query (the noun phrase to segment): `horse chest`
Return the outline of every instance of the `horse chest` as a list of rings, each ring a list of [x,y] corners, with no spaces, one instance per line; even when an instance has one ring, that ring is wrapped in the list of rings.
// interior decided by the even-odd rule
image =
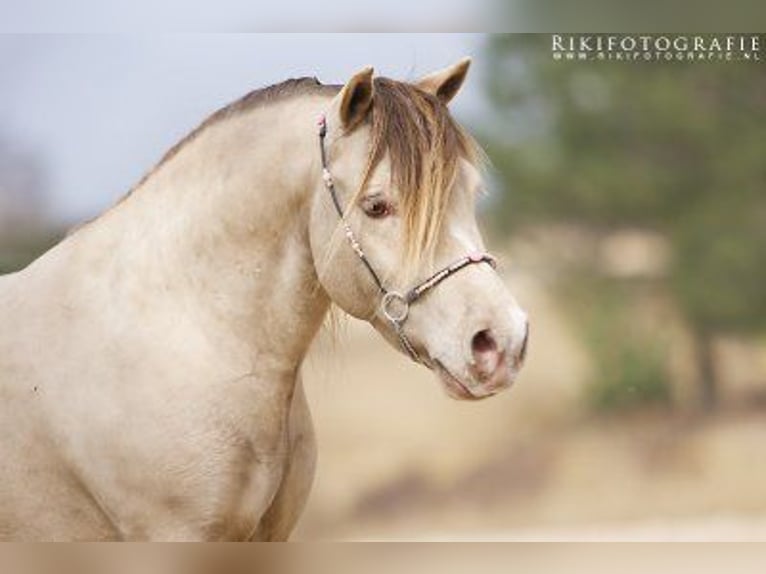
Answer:
[[[267,512],[280,489],[295,454],[288,425],[287,408],[278,408],[263,397],[254,397],[243,388],[239,393],[235,387],[227,390],[236,401],[215,404],[213,398],[202,396],[187,396],[190,405],[206,405],[190,417],[150,414],[134,427],[132,443],[140,450],[139,459],[128,456],[124,448],[114,449],[115,441],[107,440],[101,452],[113,479],[97,483],[98,490],[108,494],[107,506],[115,511],[117,527],[125,539],[183,540],[241,540],[249,538],[258,527],[262,516]],[[144,457],[148,454],[160,464],[161,472],[147,472],[147,468],[157,467]]]
[[[289,468],[297,454],[285,431],[278,438],[245,440],[229,447],[229,453],[223,457],[226,462],[216,471],[203,478],[196,500],[202,502],[196,509],[196,515],[192,522],[197,522],[201,538],[209,540],[245,540],[250,538],[258,528],[262,518],[270,508],[283,485]]]
[[[171,484],[163,484],[162,489],[141,502],[141,508],[123,508],[119,529],[125,539],[182,540],[246,540],[253,535],[282,485],[293,454],[290,449],[254,448],[248,440],[244,445],[232,445],[219,454],[219,464],[211,468],[203,468],[181,488]]]

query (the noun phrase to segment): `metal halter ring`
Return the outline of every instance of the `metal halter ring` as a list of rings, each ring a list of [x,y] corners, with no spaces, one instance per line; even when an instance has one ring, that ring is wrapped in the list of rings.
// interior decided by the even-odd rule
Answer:
[[[385,317],[391,322],[399,325],[404,322],[408,315],[409,311],[409,302],[403,295],[395,291],[388,291],[383,295],[381,303],[381,309]]]

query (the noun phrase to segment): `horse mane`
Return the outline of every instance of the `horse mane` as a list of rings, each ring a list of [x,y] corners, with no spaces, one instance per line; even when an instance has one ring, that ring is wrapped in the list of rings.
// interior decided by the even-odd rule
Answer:
[[[477,165],[483,158],[483,154],[473,138],[457,124],[450,114],[448,108],[435,96],[420,89],[412,84],[379,77],[374,79],[374,96],[371,111],[366,121],[370,131],[370,147],[359,193],[363,190],[376,167],[386,156],[390,164],[392,183],[401,195],[401,211],[405,232],[405,260],[412,264],[430,256],[441,232],[461,158]],[[209,126],[235,117],[256,108],[267,106],[305,95],[321,94],[334,97],[343,86],[322,84],[316,77],[303,77],[289,80],[253,91],[215,112],[166,152],[162,158],[120,201],[124,200]]]
[[[290,98],[312,94],[323,93],[334,95],[343,87],[339,85],[329,85],[323,84],[315,77],[301,77],[288,79],[280,83],[253,90],[240,98],[219,109],[209,116],[199,125],[170,148],[161,158],[120,201],[124,199],[143,184],[160,168],[174,157],[188,144],[209,127],[230,118],[235,117],[256,108],[284,101]]]

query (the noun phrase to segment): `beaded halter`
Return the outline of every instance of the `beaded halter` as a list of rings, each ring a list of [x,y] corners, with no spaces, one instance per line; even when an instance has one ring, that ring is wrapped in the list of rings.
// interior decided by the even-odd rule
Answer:
[[[352,249],[368,271],[381,295],[380,309],[383,315],[390,324],[397,336],[402,347],[413,361],[429,366],[428,362],[422,359],[404,331],[404,325],[409,314],[410,306],[419,300],[428,292],[452,275],[473,264],[487,263],[495,269],[497,260],[487,252],[470,253],[438,271],[404,293],[387,289],[378,273],[370,262],[345,217],[328,164],[325,143],[327,132],[326,118],[323,113],[318,120],[322,173],[322,179],[330,194],[334,206],[343,227],[346,238]]]

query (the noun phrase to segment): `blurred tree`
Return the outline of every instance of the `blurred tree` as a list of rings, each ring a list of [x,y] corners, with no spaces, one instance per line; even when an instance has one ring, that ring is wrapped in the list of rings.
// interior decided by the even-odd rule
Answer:
[[[496,223],[500,229],[510,229],[510,224],[560,220],[602,230],[641,226],[664,234],[671,243],[673,259],[666,285],[687,318],[697,344],[701,402],[708,409],[716,403],[716,375],[710,340],[717,333],[752,334],[766,330],[766,72],[762,62],[639,62],[559,61],[552,59],[550,35],[493,35],[486,46],[489,65],[486,88],[493,107],[493,119],[483,141],[505,187],[511,191],[499,198]]]
[[[55,243],[61,234],[60,230],[50,228],[45,219],[45,170],[37,155],[6,138],[0,137],[0,274],[15,271],[25,266]]]

